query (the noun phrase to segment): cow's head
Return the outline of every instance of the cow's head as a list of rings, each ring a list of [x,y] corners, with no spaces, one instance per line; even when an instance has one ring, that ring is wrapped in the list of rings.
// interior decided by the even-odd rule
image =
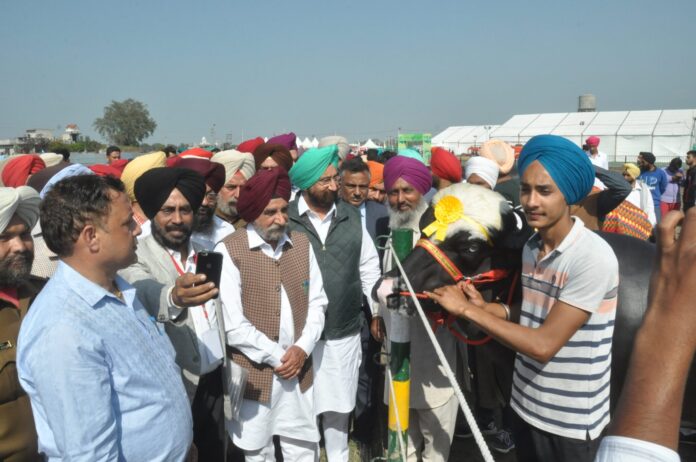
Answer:
[[[437,246],[457,267],[464,276],[473,276],[492,269],[514,269],[520,266],[520,251],[529,234],[522,215],[514,211],[505,199],[499,194],[480,186],[465,184],[455,184],[440,191],[433,197],[432,204],[420,219],[421,238],[426,239]],[[416,292],[429,291],[441,286],[454,283],[452,277],[434,257],[422,247],[416,247],[403,262],[404,268]],[[427,302],[422,305],[427,309],[437,309],[432,303]]]

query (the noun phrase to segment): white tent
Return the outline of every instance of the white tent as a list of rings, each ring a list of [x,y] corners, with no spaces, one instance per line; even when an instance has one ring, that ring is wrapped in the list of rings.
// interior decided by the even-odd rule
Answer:
[[[479,126],[464,126],[450,127],[444,131],[432,138],[431,142],[432,146],[439,146],[458,154],[466,153],[470,147],[477,146],[490,139],[490,133],[499,127],[496,125],[483,125]]]
[[[382,146],[378,146],[372,139],[368,139],[362,146],[359,147],[362,149],[377,149],[381,147]]]
[[[553,134],[565,137],[581,146],[589,136],[597,136],[601,139],[599,149],[607,155],[610,162],[634,161],[638,153],[642,151],[652,152],[660,163],[666,163],[675,156],[683,156],[696,142],[696,109],[678,110],[622,111],[532,114],[515,115],[500,126],[483,126],[491,129],[481,132],[481,126],[451,126],[433,138],[433,145],[446,147],[458,153],[463,152],[474,143],[481,144],[486,138],[499,139],[512,144],[525,143],[533,136],[541,134]]]
[[[311,141],[311,147],[313,147],[315,148],[319,146],[319,141],[315,136]]]

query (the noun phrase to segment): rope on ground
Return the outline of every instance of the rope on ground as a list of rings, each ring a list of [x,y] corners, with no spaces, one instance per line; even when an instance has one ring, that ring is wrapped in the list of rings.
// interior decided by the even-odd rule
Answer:
[[[454,390],[466,420],[471,430],[475,440],[480,450],[485,462],[495,462],[467,402],[457,382],[454,374],[431,328],[426,315],[417,297],[408,277],[405,272],[398,258],[393,258],[400,272],[401,276],[405,281],[416,309],[426,331],[432,343],[438,357],[445,370],[448,379]]]

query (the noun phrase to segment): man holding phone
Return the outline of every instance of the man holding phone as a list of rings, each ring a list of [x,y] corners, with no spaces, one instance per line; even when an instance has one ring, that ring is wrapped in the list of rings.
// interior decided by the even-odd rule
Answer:
[[[214,305],[211,300],[219,291],[203,274],[196,274],[196,253],[204,250],[191,240],[196,214],[204,198],[206,187],[203,176],[193,170],[181,168],[155,168],[142,175],[135,183],[135,195],[144,213],[151,222],[151,235],[139,240],[137,252],[138,261],[121,272],[122,276],[136,287],[138,297],[152,316],[162,323],[176,351],[176,361],[182,370],[183,380],[192,409],[194,429],[194,443],[199,450],[199,460],[220,460],[224,451],[224,434],[222,402],[222,347],[220,343]]]
[[[304,233],[288,231],[288,203],[291,187],[287,173],[279,168],[260,170],[242,187],[237,205],[239,214],[249,224],[235,232],[216,247],[216,251],[223,254],[223,270],[220,296],[224,307],[226,338],[234,361],[247,369],[249,375],[238,419],[230,422],[228,428],[235,444],[244,450],[246,462],[274,460],[273,436],[278,436],[285,462],[318,461],[319,434],[314,410],[312,353],[324,327],[324,314],[328,300],[323,288],[322,276],[308,237]]]

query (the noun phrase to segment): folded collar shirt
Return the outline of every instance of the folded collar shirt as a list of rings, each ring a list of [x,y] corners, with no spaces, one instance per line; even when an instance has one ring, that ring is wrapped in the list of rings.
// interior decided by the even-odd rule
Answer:
[[[59,262],[56,272],[36,299],[20,330],[18,345],[18,370],[21,384],[30,397],[39,440],[39,449],[52,461],[64,460],[81,461],[129,460],[170,461],[184,460],[192,440],[192,423],[190,407],[182,382],[180,370],[174,361],[174,349],[163,331],[148,314],[135,295],[135,289],[118,276],[115,282],[122,295],[121,299],[87,279],[65,263]]]

